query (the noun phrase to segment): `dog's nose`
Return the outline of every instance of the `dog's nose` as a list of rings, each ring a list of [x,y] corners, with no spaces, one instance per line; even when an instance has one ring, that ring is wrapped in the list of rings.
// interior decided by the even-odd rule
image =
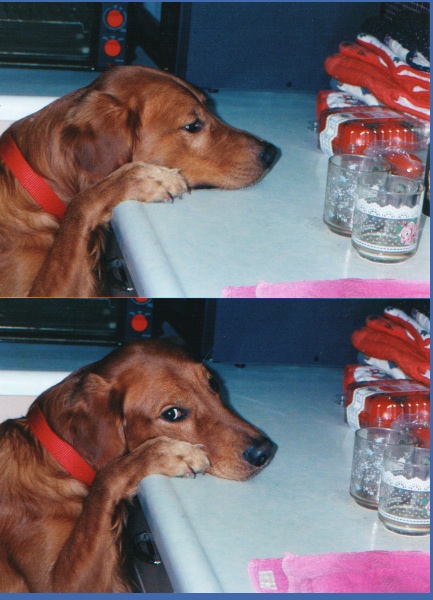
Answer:
[[[264,465],[271,457],[274,445],[272,441],[265,437],[263,437],[251,446],[246,450],[244,451],[243,455],[247,462],[254,466],[259,467]]]
[[[262,150],[259,155],[259,158],[265,168],[270,168],[274,162],[277,155],[278,150],[273,144],[265,142]]]

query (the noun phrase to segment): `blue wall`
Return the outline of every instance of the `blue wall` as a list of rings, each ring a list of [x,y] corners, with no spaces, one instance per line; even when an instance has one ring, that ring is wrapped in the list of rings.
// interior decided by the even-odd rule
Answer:
[[[366,18],[380,14],[380,3],[372,2],[192,2],[191,7],[190,30],[187,63],[186,78],[193,84],[204,87],[240,89],[275,89],[286,90],[289,81],[290,90],[315,92],[328,86],[329,79],[323,68],[324,59],[329,55],[338,51],[338,44],[342,41],[355,38],[361,30],[361,25]]]

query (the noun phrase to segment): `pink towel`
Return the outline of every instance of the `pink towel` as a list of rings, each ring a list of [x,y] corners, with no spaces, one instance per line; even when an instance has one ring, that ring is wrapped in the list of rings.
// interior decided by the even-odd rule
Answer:
[[[311,281],[307,280],[301,281],[275,284],[261,281],[255,286],[249,286],[237,287],[233,286],[225,287],[222,291],[222,297],[229,298],[430,298],[430,283],[426,282],[395,279],[362,279],[348,278],[337,280],[321,280]]]
[[[257,592],[266,593],[430,593],[430,556],[429,552],[407,551],[370,551],[357,553],[330,553],[319,555],[309,555],[301,556],[289,553],[278,559],[255,559],[250,561],[248,567],[250,578]]]

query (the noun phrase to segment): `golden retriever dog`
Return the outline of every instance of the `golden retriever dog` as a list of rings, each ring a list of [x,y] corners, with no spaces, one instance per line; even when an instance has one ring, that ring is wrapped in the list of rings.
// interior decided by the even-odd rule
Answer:
[[[251,134],[226,125],[207,108],[204,95],[184,81],[163,71],[140,66],[114,67],[105,72],[92,83],[53,102],[38,112],[14,123],[0,138],[0,297],[84,297],[104,295],[101,271],[101,256],[104,240],[104,230],[111,217],[113,208],[123,200],[134,199],[144,202],[172,200],[190,189],[206,187],[233,189],[249,186],[259,181],[274,163],[277,152],[275,147]]]
[[[122,536],[126,503],[134,496],[140,479],[153,474],[160,474],[170,477],[194,477],[198,472],[243,482],[256,475],[270,461],[274,444],[259,430],[245,421],[221,401],[213,376],[203,365],[193,360],[179,347],[159,339],[131,343],[116,350],[100,361],[80,369],[40,395],[31,406],[25,418],[7,420],[0,427],[0,592],[124,592],[130,590],[122,559]]]

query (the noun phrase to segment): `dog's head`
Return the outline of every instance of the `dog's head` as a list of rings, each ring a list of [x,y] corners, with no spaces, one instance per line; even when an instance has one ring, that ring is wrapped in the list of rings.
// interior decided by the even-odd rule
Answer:
[[[100,361],[74,373],[41,397],[44,412],[58,434],[74,446],[78,452],[96,468],[100,468],[111,459],[134,449],[149,439],[164,436],[201,445],[210,458],[210,474],[227,479],[247,480],[259,472],[268,462],[273,452],[273,444],[263,433],[236,414],[221,400],[215,378],[205,366],[193,360],[178,346],[159,341],[133,342],[115,351]]]
[[[203,94],[181,79],[162,71],[140,66],[111,68],[86,88],[69,94],[52,105],[56,107],[62,120],[58,124],[59,150],[68,155],[84,182],[92,183],[103,178],[123,164],[135,160],[170,168],[179,168],[191,188],[210,187],[233,189],[252,185],[262,178],[272,165],[278,150],[272,145],[248,133],[229,126],[216,117],[208,108]]]

